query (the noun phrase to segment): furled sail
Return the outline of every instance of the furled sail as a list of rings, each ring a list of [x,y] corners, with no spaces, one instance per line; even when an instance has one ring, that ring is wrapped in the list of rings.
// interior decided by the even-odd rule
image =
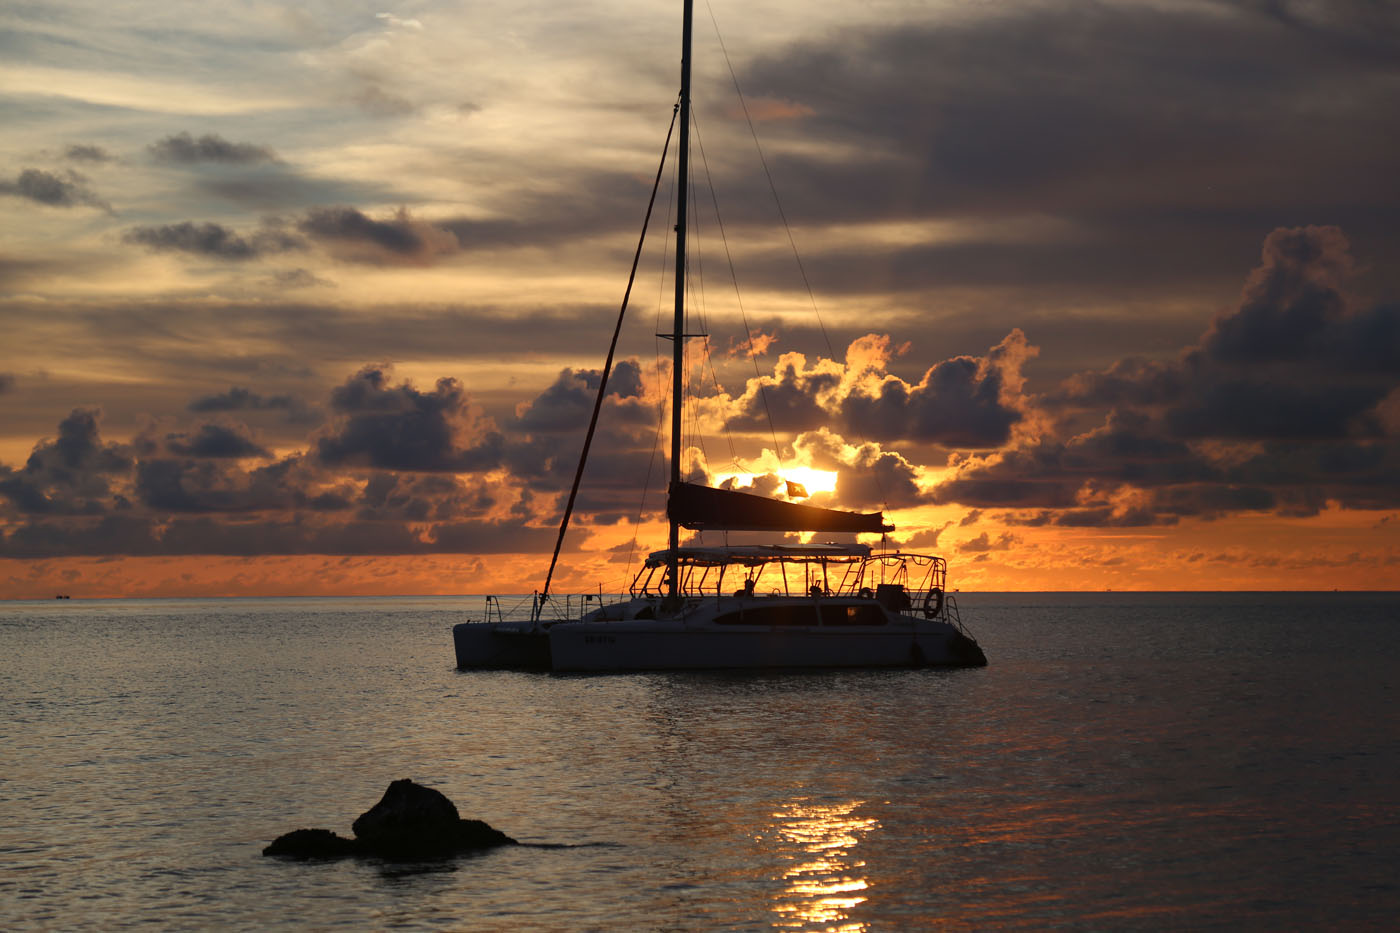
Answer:
[[[819,531],[843,533],[883,533],[894,528],[884,523],[882,513],[856,513],[785,502],[756,495],[686,483],[676,483],[671,486],[668,502],[668,517],[683,527],[694,530],[759,531]]]

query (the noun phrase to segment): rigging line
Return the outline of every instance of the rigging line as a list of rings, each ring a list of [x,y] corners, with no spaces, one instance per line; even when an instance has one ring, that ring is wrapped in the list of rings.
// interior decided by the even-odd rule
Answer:
[[[669,262],[668,246],[673,226],[672,222],[678,164],[673,160],[667,204],[667,215],[660,258],[661,267],[658,276],[658,294],[655,318],[654,337],[654,372],[656,376],[656,428],[651,452],[638,506],[633,535],[630,541],[623,582],[618,592],[625,590],[632,575],[632,563],[636,555],[638,540],[645,510],[646,499],[659,451],[667,404],[664,388],[666,380],[662,378],[661,321],[665,297]]]
[[[672,120],[666,137],[634,258],[609,349],[601,376],[598,390],[573,483],[561,523],[546,579],[537,604],[542,607],[544,599],[548,596],[549,588],[576,499],[603,401],[615,353],[646,237],[657,193],[663,173],[670,142],[680,104],[676,104],[673,110]]]
[[[691,226],[689,244],[687,252],[687,307],[694,309],[693,313],[699,334],[707,335],[701,340],[708,354],[708,326],[705,296],[705,280],[703,268],[703,255],[697,190],[693,176],[687,189],[692,199],[691,210],[688,214]],[[688,412],[690,437],[708,466],[709,462],[708,452],[705,446],[705,436],[701,427],[699,401],[693,392],[687,392],[684,397],[690,399]],[[693,262],[695,266],[695,275],[689,275],[689,265]],[[688,382],[691,374],[688,370],[685,375]],[[692,107],[692,127],[695,124]],[[704,362],[700,367],[702,374]]]
[[[712,7],[707,0],[706,7],[712,22],[716,37],[737,95],[767,181],[810,301],[831,360],[836,363],[836,355],[822,318],[817,302],[779,196],[752,118],[722,36]],[[878,472],[874,471],[876,487],[887,510],[888,499]]]
[[[697,293],[693,302],[702,346],[702,360],[700,367],[702,374],[707,366],[718,397],[722,392],[715,369],[708,325],[705,279],[703,268],[703,252],[700,247],[700,213],[697,205],[691,205],[696,208],[690,213],[694,245],[687,256],[696,262],[696,275],[690,279],[690,285]],[[708,454],[704,451],[703,436],[700,432],[699,404],[698,395],[692,403],[692,415],[695,432],[701,439],[701,448],[708,460]],[[737,454],[732,436],[726,425],[723,430],[732,457],[737,463]],[[693,183],[688,189],[693,192],[697,189]],[[698,137],[698,124],[695,128]]]
[[[704,364],[708,366],[712,382],[715,388],[717,399],[725,393],[718,379],[709,333],[708,323],[702,317],[701,330],[703,337]],[[717,201],[714,195],[714,181],[704,157],[703,145],[700,141],[700,131],[695,110],[692,106],[692,123],[701,155],[702,164],[708,187],[716,204],[715,214],[722,241],[724,237],[723,224],[717,206]],[[722,428],[729,451],[732,464],[740,470],[748,472],[747,468],[741,461],[738,455],[733,433],[729,428],[727,418]],[[703,259],[697,256],[699,265],[698,286],[701,296],[702,316],[704,313],[704,293],[705,283],[703,271]],[[697,237],[698,231],[699,210],[698,206],[692,215],[697,223]],[[734,274],[732,258],[729,263],[732,281]],[[729,250],[725,244],[726,254]],[[693,184],[690,190],[695,190]]]
[[[736,303],[740,312],[746,335],[748,354],[754,369],[761,402],[770,428],[770,435],[773,441],[774,451],[780,471],[784,468],[784,457],[778,442],[772,413],[767,401],[766,389],[759,369],[752,330],[749,325],[737,279],[737,274],[727,239],[712,176],[709,171],[707,159],[697,120],[692,120],[695,125],[696,142],[705,172],[710,181],[709,189],[721,238],[736,296]]]
[[[836,356],[826,329],[812,288],[779,197],[774,180],[763,152],[751,115],[739,84],[735,70],[729,57],[712,6],[707,2],[706,7],[712,21],[720,48],[740,102],[744,115],[785,231],[830,357],[835,362]]]

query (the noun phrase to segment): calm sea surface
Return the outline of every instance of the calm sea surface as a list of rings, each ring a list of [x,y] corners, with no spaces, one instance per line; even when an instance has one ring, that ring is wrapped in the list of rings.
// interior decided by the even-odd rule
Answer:
[[[1385,927],[1400,913],[1400,594],[1109,594],[963,594],[963,616],[991,659],[985,670],[562,677],[455,671],[449,630],[480,598],[0,602],[0,929],[651,929],[903,930],[929,928],[1247,929]],[[348,832],[351,821],[402,776],[442,789],[462,810],[526,842],[571,846],[509,848],[438,864],[286,863],[259,855],[273,837],[300,826]]]

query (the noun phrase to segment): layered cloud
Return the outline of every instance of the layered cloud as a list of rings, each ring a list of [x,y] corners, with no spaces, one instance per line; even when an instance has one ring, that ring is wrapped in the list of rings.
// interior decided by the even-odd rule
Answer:
[[[1166,359],[1133,358],[1071,377],[1049,392],[1028,393],[1022,371],[1037,349],[1017,330],[979,357],[959,356],[915,368],[917,380],[896,374],[913,350],[874,333],[852,341],[841,361],[789,352],[732,396],[722,390],[697,400],[695,427],[749,451],[755,491],[784,497],[790,466],[835,473],[835,488],[812,501],[841,508],[915,510],[932,506],[963,506],[963,525],[991,520],[1004,526],[1115,527],[1160,526],[1245,513],[1308,517],[1327,507],[1383,511],[1400,506],[1400,305],[1361,304],[1347,292],[1353,266],[1345,237],[1335,228],[1288,228],[1272,232],[1235,308],[1210,321],[1197,343]],[[432,553],[544,539],[571,477],[602,374],[569,368],[514,409],[490,416],[460,381],[444,377],[428,390],[369,365],[328,391],[322,420],[295,450],[278,451],[232,416],[271,413],[311,426],[311,407],[291,397],[236,387],[188,402],[196,421],[183,427],[146,430],[125,444],[102,441],[95,409],[75,409],[20,468],[4,468],[0,489],[7,503],[6,554],[18,556],[94,553],[125,540],[134,553],[243,553],[256,527],[265,527],[268,553],[347,553],[374,524],[385,530],[367,553]],[[664,478],[655,429],[667,372],[626,358],[612,374],[578,515],[584,527],[660,516],[661,498],[639,503],[640,491]],[[969,555],[1004,549],[1016,540],[1013,533],[988,531],[959,545]],[[715,480],[701,448],[688,454],[687,472],[703,482]],[[770,422],[798,428],[770,448]],[[946,461],[910,459],[904,450],[941,451]]]
[[[1219,315],[1197,343],[1170,360],[1131,359],[1073,377],[1038,401],[1059,426],[995,453],[957,459],[954,474],[935,489],[936,501],[1021,510],[1010,520],[1067,525],[1135,525],[1172,523],[1187,516],[1214,517],[1249,511],[1312,515],[1330,503],[1346,508],[1381,509],[1400,507],[1400,423],[1395,416],[1400,393],[1400,305],[1361,305],[1346,292],[1353,266],[1344,235],[1333,227],[1277,229],[1265,241],[1261,263],[1249,277],[1237,308]],[[1075,428],[1096,418],[1103,420],[1083,431]]]
[[[266,218],[256,230],[244,234],[218,223],[185,221],[173,224],[131,227],[123,233],[123,241],[157,252],[189,253],[200,257],[236,261],[267,258],[294,251],[306,251],[316,241],[335,259],[372,265],[398,265],[419,266],[429,264],[437,257],[458,251],[456,236],[442,227],[415,220],[404,209],[397,212],[388,220],[374,220],[354,207],[315,208],[295,222],[295,232],[280,218]]]
[[[798,468],[836,473],[815,504],[890,511],[908,539],[1001,566],[1072,540],[1224,536],[1269,521],[1300,529],[1346,524],[1355,542],[1396,512],[1400,265],[1400,137],[1390,97],[1400,71],[1400,15],[1393,3],[1191,0],[1133,4],[1072,0],[1056,3],[716,7],[725,56],[707,22],[696,26],[692,302],[717,348],[685,414],[685,473],[702,481],[745,474],[776,496]],[[0,232],[1,552],[13,555],[406,554],[547,549],[591,409],[601,358],[675,94],[678,14],[605,1],[582,16],[540,17],[532,5],[481,8],[425,0],[405,14],[330,5],[284,10],[245,4],[198,22],[152,0],[111,8],[53,0],[17,24],[0,91],[9,117],[0,147],[0,201],[16,220]],[[655,528],[666,458],[656,430],[669,376],[646,304],[665,304],[673,282],[638,283],[578,508],[591,546],[610,553],[633,523]],[[743,316],[721,306],[720,265],[743,286]],[[673,218],[656,206],[648,248],[665,243]],[[745,114],[763,142],[758,164]],[[666,262],[648,251],[642,275]]]

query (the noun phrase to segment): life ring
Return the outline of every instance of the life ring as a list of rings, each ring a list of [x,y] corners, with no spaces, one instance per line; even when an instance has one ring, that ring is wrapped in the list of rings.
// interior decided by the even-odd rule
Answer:
[[[944,593],[940,587],[934,586],[927,593],[924,600],[923,611],[926,618],[933,618],[937,616],[941,613],[944,602]]]

